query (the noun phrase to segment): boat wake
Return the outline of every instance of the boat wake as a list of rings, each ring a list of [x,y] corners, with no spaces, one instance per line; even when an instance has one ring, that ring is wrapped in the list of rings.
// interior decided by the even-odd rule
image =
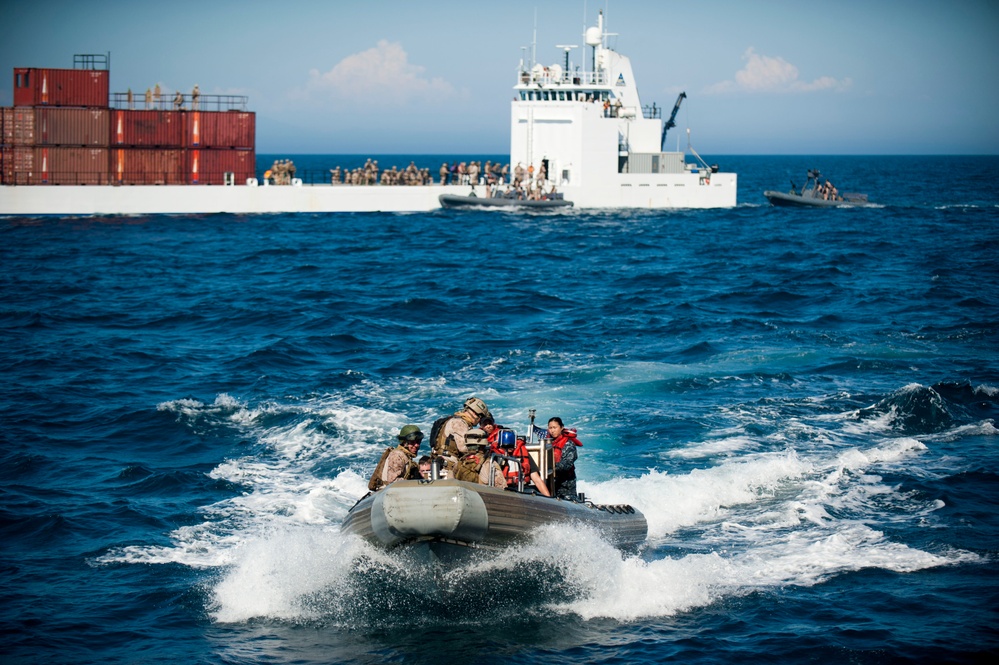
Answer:
[[[535,529],[526,540],[498,551],[484,551],[445,570],[407,550],[384,551],[339,531],[339,524],[354,502],[366,492],[365,464],[373,457],[371,440],[383,440],[400,416],[379,409],[351,406],[348,400],[250,406],[223,394],[210,404],[186,399],[160,405],[195,431],[235,430],[248,443],[243,455],[219,464],[210,475],[234,488],[231,496],[200,508],[201,521],[172,531],[167,545],[130,545],[111,549],[93,560],[95,565],[176,563],[200,572],[210,617],[223,624],[263,619],[345,626],[411,624],[415,615],[428,626],[504,619],[529,613],[560,613],[627,620],[673,615],[729,598],[824,582],[840,575],[871,568],[903,572],[978,560],[978,555],[959,550],[924,551],[892,540],[893,525],[918,521],[930,523],[943,503],[900,488],[884,477],[919,461],[927,446],[912,436],[893,436],[898,423],[914,424],[933,440],[945,440],[951,423],[925,387],[908,386],[862,413],[855,411],[824,415],[827,429],[803,439],[839,436],[872,440],[868,446],[816,445],[809,448],[762,451],[752,438],[739,433],[671,450],[671,457],[684,468],[671,472],[656,467],[639,476],[580,481],[579,490],[601,503],[631,503],[648,517],[649,539],[639,553],[622,553],[588,529],[567,523]],[[800,440],[804,422],[787,425]]]

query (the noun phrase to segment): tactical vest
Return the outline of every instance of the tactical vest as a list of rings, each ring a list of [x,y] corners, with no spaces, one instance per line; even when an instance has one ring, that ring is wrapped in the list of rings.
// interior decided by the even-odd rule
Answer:
[[[383,453],[368,483],[368,487],[369,491],[378,491],[384,484],[381,479],[383,468],[388,456],[395,449],[392,447],[388,447]]]
[[[383,468],[390,453],[397,449],[397,447],[389,447],[383,453],[369,481],[368,485],[369,491],[376,491],[386,486],[382,478]],[[399,478],[404,480],[411,479],[413,480],[422,479],[422,474],[420,474],[418,465],[414,459],[409,459],[405,468]]]
[[[467,454],[458,461],[455,470],[455,479],[475,483],[479,482],[479,473],[483,464],[482,454]]]
[[[462,454],[457,448],[452,435],[445,436],[444,430],[447,422],[454,418],[460,418],[460,414],[456,414],[437,419],[433,424],[431,428],[430,439],[430,443],[433,454],[437,456],[441,456],[445,455],[454,457],[458,457]]]

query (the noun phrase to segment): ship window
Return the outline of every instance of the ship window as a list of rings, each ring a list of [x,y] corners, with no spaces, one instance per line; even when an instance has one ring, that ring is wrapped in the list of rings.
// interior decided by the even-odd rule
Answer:
[[[523,91],[520,92],[520,97],[521,101],[527,100],[526,99],[526,93]]]
[[[565,101],[565,92],[560,90],[558,93],[559,101]]]
[[[546,102],[547,101],[550,99],[548,91],[543,91],[543,98]]]

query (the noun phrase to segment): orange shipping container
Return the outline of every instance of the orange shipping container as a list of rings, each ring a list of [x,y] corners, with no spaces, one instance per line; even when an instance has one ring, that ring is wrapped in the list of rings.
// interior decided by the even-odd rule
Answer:
[[[110,112],[112,120],[110,142],[111,146],[177,148],[184,147],[184,111],[133,110],[115,109]]]
[[[248,178],[254,177],[255,171],[255,150],[240,150],[224,149],[220,150],[198,149],[188,150],[187,167],[187,183],[195,184],[224,185],[227,172],[232,174],[234,184],[244,185]]]
[[[238,111],[193,111],[186,114],[187,128],[186,146],[193,148],[222,148],[255,149],[255,113]]]
[[[15,146],[5,150],[4,161],[4,183],[20,185],[90,185],[109,184],[108,167],[108,148]]]
[[[185,167],[184,150],[175,149],[119,148],[111,150],[111,177],[113,182],[125,185],[144,185],[185,184]]]
[[[109,101],[109,70],[59,69],[14,68],[14,106],[73,106],[107,108]]]
[[[92,146],[109,147],[110,113],[109,109],[63,107],[59,108],[39,107],[34,109],[34,144],[54,146]]]
[[[10,115],[11,126],[9,130],[5,129],[10,135],[10,145],[23,146],[31,146],[35,144],[35,116],[34,109],[29,107],[14,107]]]

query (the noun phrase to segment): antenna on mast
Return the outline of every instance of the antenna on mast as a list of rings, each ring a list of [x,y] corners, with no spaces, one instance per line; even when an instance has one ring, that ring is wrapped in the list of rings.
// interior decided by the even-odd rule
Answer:
[[[556,48],[562,48],[565,52],[565,59],[564,72],[568,75],[570,70],[569,69],[569,54],[572,49],[577,48],[577,45],[556,45]]]
[[[533,30],[531,63],[532,69],[536,61],[536,55],[537,33],[537,9],[535,6],[534,15],[534,26]]]

